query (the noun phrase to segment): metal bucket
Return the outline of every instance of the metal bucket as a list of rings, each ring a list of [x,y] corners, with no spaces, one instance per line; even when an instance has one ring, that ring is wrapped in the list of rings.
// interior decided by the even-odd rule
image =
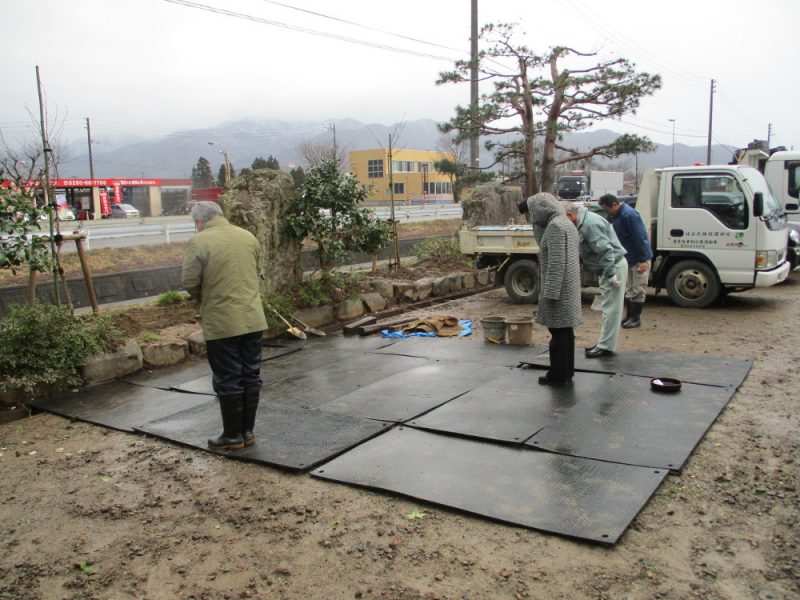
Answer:
[[[529,317],[521,317],[506,320],[506,334],[507,340],[510,345],[526,346],[532,344],[533,332],[533,319]]]
[[[505,343],[506,325],[506,319],[502,316],[488,316],[481,319],[481,326],[483,330],[485,341],[495,343]]]

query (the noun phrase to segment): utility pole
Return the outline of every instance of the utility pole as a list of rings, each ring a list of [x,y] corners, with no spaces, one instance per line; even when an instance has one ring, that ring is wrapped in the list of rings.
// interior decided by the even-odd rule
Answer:
[[[89,167],[90,171],[90,179],[94,179],[93,163],[92,146],[91,132],[90,127],[90,122],[88,117],[85,118],[86,124],[88,144]]]
[[[336,132],[336,128],[335,123],[331,123],[329,127],[329,130],[331,130],[333,135],[333,158],[337,160],[337,149]]]
[[[710,86],[709,117],[708,131],[707,148],[707,155],[706,164],[709,165],[711,164],[711,153],[712,135],[713,113],[713,102],[716,82],[712,78]]]
[[[49,174],[50,166],[50,157],[51,149],[47,138],[41,81],[40,76],[38,64],[35,68],[36,76],[40,118],[40,129],[43,148],[44,170],[44,175],[42,184],[44,204],[51,209],[49,212],[49,233],[51,252],[51,257],[56,260],[54,220],[52,207],[50,205],[49,192],[50,194],[50,178]],[[53,268],[53,288],[55,293],[56,305],[60,306],[61,302],[57,270]]]
[[[669,120],[672,124],[672,153],[671,166],[675,167],[675,119],[669,119]]]
[[[395,208],[393,183],[392,152],[392,134],[389,135],[388,156],[388,164],[389,184],[391,215],[393,234],[393,244],[394,264],[399,269],[400,261],[397,224],[397,220],[395,216]]]
[[[474,174],[477,173],[479,166],[479,138],[476,126],[476,117],[478,110],[478,0],[471,0],[471,72],[470,76],[471,80],[470,95],[470,169]]]
[[[768,126],[767,145],[767,150],[769,151],[772,134],[772,123],[769,123]]]

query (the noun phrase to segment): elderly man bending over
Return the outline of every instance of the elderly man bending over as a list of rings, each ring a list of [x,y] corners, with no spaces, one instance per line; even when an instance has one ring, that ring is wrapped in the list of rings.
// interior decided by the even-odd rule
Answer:
[[[602,325],[599,340],[595,346],[585,350],[585,357],[590,358],[612,356],[616,351],[621,321],[628,270],[625,252],[612,227],[606,219],[587,210],[585,206],[564,200],[566,216],[578,229],[579,238],[580,258],[587,270],[598,276],[602,297]]]

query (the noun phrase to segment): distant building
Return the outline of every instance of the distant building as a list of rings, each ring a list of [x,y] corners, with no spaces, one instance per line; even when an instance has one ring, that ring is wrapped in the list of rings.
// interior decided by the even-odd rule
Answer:
[[[192,183],[190,179],[110,178],[61,178],[50,180],[54,198],[50,199],[55,203],[59,210],[69,210],[80,220],[91,220],[109,217],[111,204],[130,204],[137,209],[142,217],[187,214],[191,208],[192,192]],[[29,182],[28,185],[39,186],[41,182]]]
[[[381,149],[350,152],[349,159],[350,169],[361,184],[373,186],[374,192],[367,200],[371,202],[385,203],[390,201],[389,177],[391,166],[394,201],[403,204],[417,204],[453,202],[453,191],[449,177],[435,170],[434,163],[445,158],[454,159],[453,155],[445,152],[403,149],[393,150],[390,164],[388,150]]]

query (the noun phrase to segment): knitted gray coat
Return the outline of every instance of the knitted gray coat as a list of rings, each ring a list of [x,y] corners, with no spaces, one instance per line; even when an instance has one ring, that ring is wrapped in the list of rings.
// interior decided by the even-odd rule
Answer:
[[[540,193],[528,199],[528,207],[534,224],[544,230],[539,245],[540,280],[538,308],[536,315],[536,322],[549,328],[561,328],[576,327],[582,323],[579,251],[579,237],[576,227],[566,218],[563,205],[550,194]]]

